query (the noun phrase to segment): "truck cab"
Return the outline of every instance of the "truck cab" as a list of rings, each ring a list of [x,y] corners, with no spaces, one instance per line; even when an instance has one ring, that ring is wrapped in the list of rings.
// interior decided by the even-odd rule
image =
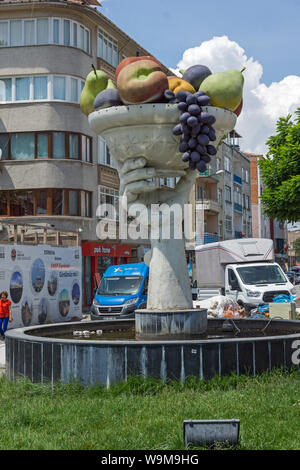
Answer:
[[[280,267],[277,263],[247,263],[243,264],[230,264],[225,267],[225,295],[242,305],[248,310],[256,307],[261,304],[266,304],[272,301],[275,296],[284,294],[289,296],[294,294],[294,286],[288,279]]]
[[[108,320],[124,318],[134,318],[134,310],[146,308],[147,302],[147,295],[149,271],[149,267],[144,263],[137,263],[133,264],[114,265],[107,268],[98,287],[95,291],[94,297],[90,312],[92,320]]]

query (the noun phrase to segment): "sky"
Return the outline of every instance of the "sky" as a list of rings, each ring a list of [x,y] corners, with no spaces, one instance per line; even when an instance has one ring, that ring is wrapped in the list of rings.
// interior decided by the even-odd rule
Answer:
[[[268,137],[276,133],[276,123],[279,118],[288,114],[294,115],[294,111],[300,106],[300,0],[253,0],[246,2],[242,0],[215,0],[211,1],[191,0],[100,0],[102,6],[98,10],[166,66],[178,74],[179,69],[185,69],[192,65],[199,64],[206,65],[214,73],[235,69],[240,70],[246,66],[244,74],[243,110],[234,129],[243,137],[240,141],[241,150],[250,153],[266,154],[268,150],[266,143]]]

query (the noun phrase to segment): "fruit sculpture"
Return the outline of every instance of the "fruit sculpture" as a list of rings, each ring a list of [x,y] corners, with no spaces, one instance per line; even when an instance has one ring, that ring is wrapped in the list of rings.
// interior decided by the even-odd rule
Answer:
[[[115,77],[116,86],[104,71],[94,69],[88,75],[80,99],[80,107],[87,117],[93,111],[113,106],[132,105],[151,103],[162,103],[177,104],[180,114],[179,122],[173,129],[173,134],[180,137],[179,150],[182,154],[182,160],[188,164],[190,169],[196,169],[201,173],[206,170],[206,165],[217,152],[213,143],[216,139],[214,128],[215,117],[209,113],[208,105],[231,110],[239,117],[243,106],[243,90],[244,78],[241,71],[233,70],[216,73],[212,73],[209,68],[203,65],[194,65],[182,72],[182,78],[175,76],[167,76],[158,60],[150,56],[126,57],[117,67]]]

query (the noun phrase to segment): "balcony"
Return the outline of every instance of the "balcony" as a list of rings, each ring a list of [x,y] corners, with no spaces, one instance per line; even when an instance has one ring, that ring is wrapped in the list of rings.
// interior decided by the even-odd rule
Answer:
[[[215,234],[209,233],[206,232],[204,235],[204,244],[213,243],[214,243],[219,241],[219,236]],[[195,238],[195,244],[197,245],[202,244],[202,240],[201,235],[196,235]]]
[[[216,174],[216,170],[211,168],[207,168],[205,172],[202,173],[198,172],[198,177],[203,178],[204,178],[209,182],[218,182],[220,178],[220,174]]]
[[[221,206],[218,202],[217,200],[209,199],[203,199],[205,200],[196,201],[196,211],[200,211],[203,210],[211,213],[218,214],[221,210]]]
[[[234,183],[239,184],[241,187],[242,183],[242,177],[241,179],[238,175],[234,174],[233,177]]]
[[[243,208],[241,204],[235,203],[234,204],[234,211],[240,214],[244,213],[243,212]]]

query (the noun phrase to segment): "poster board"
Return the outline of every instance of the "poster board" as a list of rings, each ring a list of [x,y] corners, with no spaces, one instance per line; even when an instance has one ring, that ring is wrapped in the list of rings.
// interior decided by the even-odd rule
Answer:
[[[1,244],[0,249],[0,292],[7,291],[11,303],[13,322],[9,324],[8,328],[15,328],[50,323],[65,322],[82,318],[82,272],[81,247],[64,247],[44,245],[11,245]]]

